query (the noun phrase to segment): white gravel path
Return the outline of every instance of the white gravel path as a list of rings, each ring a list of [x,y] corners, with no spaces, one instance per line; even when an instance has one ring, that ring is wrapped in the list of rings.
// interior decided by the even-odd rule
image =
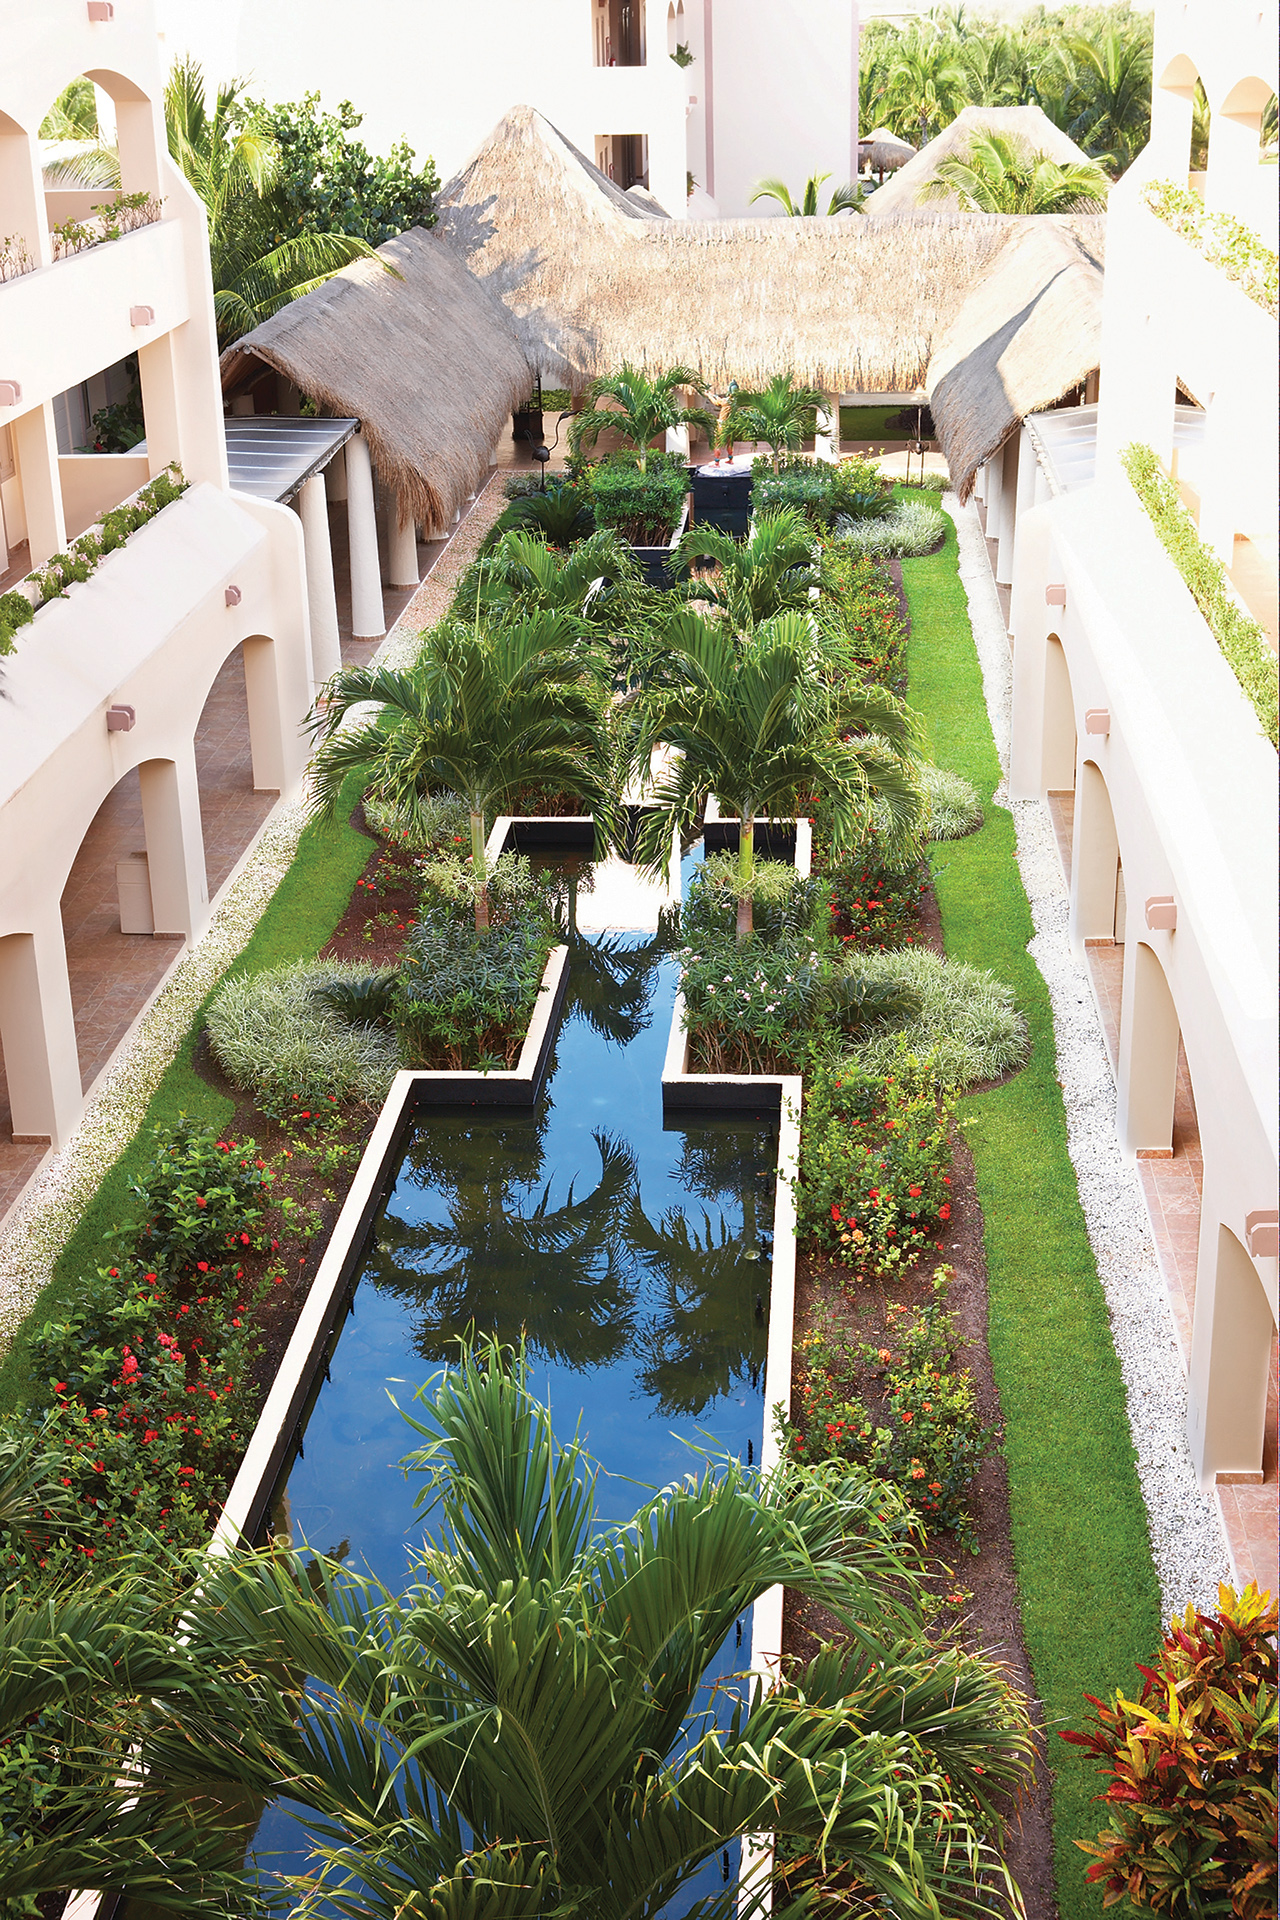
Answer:
[[[1048,807],[1043,801],[1013,801],[1003,779],[994,799],[1014,817],[1018,862],[1036,933],[1028,948],[1046,983],[1052,1006],[1069,1147],[1091,1244],[1102,1281],[1127,1394],[1127,1409],[1165,1616],[1193,1602],[1216,1611],[1218,1582],[1232,1577],[1218,1503],[1200,1492],[1185,1435],[1186,1389],[1180,1348],[1136,1168],[1122,1159],[1115,1130],[1115,1084],[1086,965],[1072,951],[1068,937],[1068,896]],[[958,527],[960,577],[965,588],[991,724],[1002,769],[1008,772],[1013,662],[977,510],[946,494],[942,502]]]

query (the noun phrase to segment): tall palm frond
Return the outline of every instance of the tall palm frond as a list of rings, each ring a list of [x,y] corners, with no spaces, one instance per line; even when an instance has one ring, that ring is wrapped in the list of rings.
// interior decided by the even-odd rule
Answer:
[[[1113,25],[1094,38],[1078,35],[1067,41],[1083,102],[1068,130],[1081,147],[1120,173],[1130,164],[1149,137],[1152,70],[1150,43],[1143,36],[1122,33]]]
[[[967,101],[967,80],[953,41],[919,27],[901,38],[888,62],[881,107],[889,127],[920,146],[954,118]]]
[[[764,441],[771,449],[775,471],[781,453],[797,451],[805,438],[814,433],[817,411],[825,404],[821,392],[811,386],[795,385],[790,371],[774,375],[765,389],[754,393],[737,393],[722,433],[728,443],[737,438]]]
[[[687,579],[686,596],[722,608],[737,632],[746,630],[783,611],[806,611],[818,574],[813,530],[799,510],[784,508],[763,511],[754,517],[749,534],[741,539],[709,525],[689,529],[674,549],[669,568],[677,579]],[[717,571],[693,574],[694,565],[710,561]]]
[[[771,199],[778,203],[787,217],[812,217],[819,213],[819,189],[831,177],[830,173],[810,174],[806,180],[800,204],[796,204],[785,181],[778,177],[766,177],[758,180],[750,197],[750,205],[764,199]],[[846,181],[833,189],[829,197],[826,213],[829,218],[845,212],[861,212],[862,195],[856,181]]]
[[[932,178],[922,185],[916,198],[922,203],[955,196],[963,208],[980,212],[1025,215],[1051,214],[1105,207],[1110,181],[1102,169],[1091,163],[1059,164],[1043,153],[1033,152],[1015,138],[992,131],[974,131],[964,153],[945,156]]]

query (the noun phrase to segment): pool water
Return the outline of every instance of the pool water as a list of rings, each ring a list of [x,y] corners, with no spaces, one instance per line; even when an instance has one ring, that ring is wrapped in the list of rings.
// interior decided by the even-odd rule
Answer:
[[[347,1319],[273,1504],[274,1529],[400,1589],[424,1530],[398,1462],[418,1440],[396,1410],[447,1363],[468,1328],[526,1346],[531,1390],[551,1406],[558,1440],[577,1436],[601,1464],[596,1516],[605,1525],[628,1519],[650,1491],[701,1467],[700,1449],[754,1461],[760,1456],[777,1140],[777,1118],[764,1114],[663,1116],[661,1076],[677,983],[677,965],[651,933],[583,936],[572,944],[567,997],[541,1095],[532,1109],[430,1110],[417,1122],[370,1237]],[[306,1834],[284,1804],[267,1809],[254,1846],[259,1868],[301,1870],[306,1860]],[[750,1620],[729,1637],[708,1679],[743,1671],[750,1650]],[[721,1889],[734,1858],[710,1861],[669,1913]]]

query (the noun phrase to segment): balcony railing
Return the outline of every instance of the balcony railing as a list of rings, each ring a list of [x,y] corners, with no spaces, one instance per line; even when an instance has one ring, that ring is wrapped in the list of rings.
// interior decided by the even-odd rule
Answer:
[[[93,208],[87,220],[67,219],[49,227],[54,263],[159,221],[163,205],[162,200],[144,191],[118,197]],[[22,236],[0,236],[0,282],[14,279],[34,270],[37,264]]]
[[[1252,229],[1228,213],[1207,211],[1198,197],[1170,180],[1150,182],[1143,190],[1143,200],[1150,211],[1197,250],[1204,259],[1242,287],[1249,297],[1275,317],[1280,311],[1280,258]]]

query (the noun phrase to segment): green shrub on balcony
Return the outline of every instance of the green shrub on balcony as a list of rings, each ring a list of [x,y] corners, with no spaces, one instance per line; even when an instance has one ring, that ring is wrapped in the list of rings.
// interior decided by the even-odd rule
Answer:
[[[1280,256],[1252,229],[1227,212],[1207,211],[1199,197],[1168,180],[1150,183],[1143,191],[1144,203],[1154,215],[1185,239],[1213,266],[1238,283],[1251,299],[1275,317],[1280,310]]]

